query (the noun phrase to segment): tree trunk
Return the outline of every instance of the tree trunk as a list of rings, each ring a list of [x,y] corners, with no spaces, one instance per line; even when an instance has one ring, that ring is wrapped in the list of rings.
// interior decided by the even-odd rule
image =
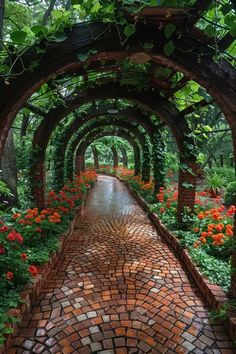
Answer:
[[[124,167],[128,167],[128,159],[126,149],[122,146],[120,146],[120,150],[122,154],[122,162]]]
[[[92,147],[92,149],[94,157],[94,167],[95,169],[99,169],[99,161],[98,152],[96,148],[97,147]]]
[[[56,0],[51,0],[48,8],[45,13],[43,19],[42,24],[44,27],[47,23],[53,9],[56,2]]]
[[[220,156],[220,166],[223,167],[224,167],[224,158],[222,154]]]
[[[113,166],[114,168],[118,167],[118,156],[117,151],[114,145],[111,147],[113,158]]]
[[[14,142],[13,132],[12,128],[9,132],[8,138],[7,138],[2,157],[1,162],[1,177],[3,181],[8,187],[12,195],[13,196],[7,197],[1,197],[1,200],[3,200],[7,202],[9,207],[17,204],[18,202],[17,181],[17,175],[16,158]]]
[[[20,140],[26,135],[26,131],[29,124],[30,116],[30,114],[28,113],[24,113],[21,126],[20,135]]]

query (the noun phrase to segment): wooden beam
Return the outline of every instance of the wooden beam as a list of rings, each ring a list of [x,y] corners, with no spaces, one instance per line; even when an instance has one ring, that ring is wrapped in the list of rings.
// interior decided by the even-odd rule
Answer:
[[[213,103],[213,100],[209,101],[211,102],[205,100],[205,99],[202,100],[193,104],[189,106],[180,112],[184,115],[184,116],[194,112],[198,109],[201,108],[203,108]]]
[[[175,94],[173,93],[175,93],[181,89],[187,84],[189,80],[188,78],[184,76],[185,77],[183,77],[177,82],[176,86],[171,89],[165,96],[165,98],[169,98]]]
[[[210,5],[212,1],[213,0],[196,0],[195,4],[193,5],[191,10],[189,13],[190,16],[189,17],[184,26],[186,30],[187,30],[194,26],[197,21],[198,21],[202,14]]]
[[[33,105],[29,102],[27,102],[24,106],[32,112],[42,117],[45,117],[46,116],[46,112],[45,112],[39,108]]]

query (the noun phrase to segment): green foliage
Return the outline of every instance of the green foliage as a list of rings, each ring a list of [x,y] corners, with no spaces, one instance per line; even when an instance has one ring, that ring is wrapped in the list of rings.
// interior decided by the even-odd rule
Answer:
[[[231,272],[230,261],[224,262],[221,260],[219,260],[212,256],[206,254],[203,250],[199,249],[193,249],[190,251],[192,258],[200,268],[202,272],[208,279],[214,283],[219,285],[226,291],[229,289],[231,276]]]
[[[224,177],[219,175],[215,173],[207,173],[205,179],[205,186],[206,190],[212,191],[217,194],[218,194],[220,190],[221,190],[225,183],[225,179]]]
[[[11,193],[8,187],[4,182],[0,180],[0,195],[6,197],[11,195]]]
[[[235,181],[228,184],[226,189],[225,192],[224,201],[227,206],[234,205],[236,201],[236,181]]]
[[[145,183],[149,182],[150,178],[151,167],[150,160],[150,150],[149,145],[147,141],[146,140],[143,148],[142,151],[142,179]]]
[[[165,161],[166,153],[166,146],[162,132],[158,129],[153,135],[153,143],[152,147],[153,149],[152,153],[153,157],[152,156],[153,169],[154,185],[155,183],[154,193],[156,196],[156,194],[159,190],[159,188],[164,186],[165,179],[166,173],[166,165]]]

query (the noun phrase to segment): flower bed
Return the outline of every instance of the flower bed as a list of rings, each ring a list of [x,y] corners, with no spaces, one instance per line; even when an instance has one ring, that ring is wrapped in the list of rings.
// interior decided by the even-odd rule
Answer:
[[[2,345],[7,334],[12,332],[14,326],[6,326],[7,323],[12,324],[16,321],[16,317],[11,315],[13,312],[8,310],[22,305],[22,292],[26,284],[33,283],[34,281],[42,271],[41,265],[49,262],[51,255],[56,253],[60,244],[60,236],[69,228],[70,224],[74,217],[77,209],[83,202],[89,188],[96,181],[96,175],[92,170],[81,174],[72,181],[67,183],[59,193],[52,191],[48,194],[47,202],[47,206],[43,211],[36,208],[23,211],[18,211],[11,215],[6,215],[0,226],[0,327],[0,345]]]
[[[195,206],[195,211],[194,216],[190,215],[189,210],[185,210],[184,216],[185,228],[177,222],[176,212],[178,196],[177,184],[171,183],[165,187],[161,187],[158,194],[154,196],[154,186],[152,182],[146,184],[142,182],[139,176],[133,176],[133,171],[120,167],[116,169],[109,168],[108,172],[121,178],[127,182],[130,188],[138,193],[149,205],[150,211],[157,215],[167,229],[173,231],[182,248],[186,248],[195,264],[200,268],[203,275],[207,277],[210,281],[222,287],[226,293],[230,287],[231,269],[230,257],[235,247],[235,242],[233,238],[233,220],[235,212],[235,205],[228,208],[222,205],[222,201],[219,197],[215,198],[210,198],[208,193],[204,191],[200,191],[196,193]],[[188,227],[186,232],[186,224]]]

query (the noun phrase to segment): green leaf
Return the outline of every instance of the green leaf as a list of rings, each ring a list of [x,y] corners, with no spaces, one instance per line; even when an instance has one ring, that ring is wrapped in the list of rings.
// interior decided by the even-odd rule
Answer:
[[[225,3],[227,4],[222,5],[221,10],[224,16],[226,16],[232,9],[232,7],[230,3]]]
[[[173,53],[175,49],[175,45],[173,41],[168,41],[164,46],[163,50],[166,56],[169,56]]]
[[[63,12],[60,10],[54,10],[53,9],[52,14],[54,18],[54,19],[58,19],[62,17],[63,16]]]
[[[27,35],[27,32],[23,31],[14,31],[16,32],[12,32],[10,36],[13,42],[20,43],[24,43],[25,39]]]
[[[234,22],[230,27],[229,31],[232,36],[235,37],[236,35],[236,22]]]
[[[170,23],[166,25],[165,28],[164,33],[166,38],[169,39],[173,33],[174,33],[176,29],[176,25],[175,25],[171,23]]]
[[[235,22],[236,18],[236,16],[232,14],[227,14],[229,15],[225,16],[224,21],[227,26],[231,27],[231,25]]]
[[[214,26],[213,26],[210,24],[206,26],[205,30],[204,30],[206,34],[210,37],[214,36],[215,29]]]
[[[95,2],[95,3],[91,9],[91,11],[90,9],[91,13],[95,13],[96,12],[101,8],[101,3],[100,5],[99,1]]]
[[[80,0],[71,0],[71,4],[72,6],[75,5],[80,4]]]
[[[33,26],[31,29],[31,30],[36,36],[42,33],[44,33],[44,34],[48,32],[46,27],[44,26]]]
[[[67,37],[67,35],[63,32],[58,32],[54,34],[54,39],[52,39],[56,42],[60,42],[64,41]]]
[[[144,46],[143,44],[145,50],[149,50],[153,48],[154,47],[153,43],[147,42],[145,44],[144,42]]]
[[[88,58],[90,56],[86,53],[79,53],[78,55],[77,53],[77,57],[81,62],[85,62]]]
[[[131,24],[128,24],[124,29],[124,34],[128,37],[132,36],[135,32],[136,30],[136,29],[135,25]]]

